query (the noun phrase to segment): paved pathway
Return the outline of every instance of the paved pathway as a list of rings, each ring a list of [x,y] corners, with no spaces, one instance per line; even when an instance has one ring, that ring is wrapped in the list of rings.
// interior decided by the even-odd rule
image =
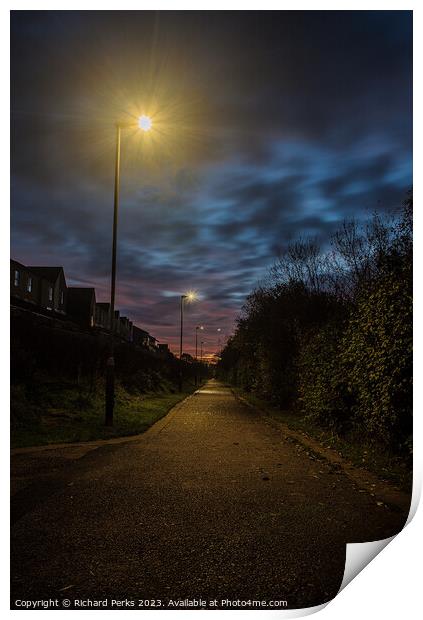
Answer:
[[[143,599],[160,600],[163,608],[176,599],[286,600],[290,608],[320,604],[336,594],[343,576],[346,542],[360,542],[388,537],[400,530],[407,516],[377,503],[369,493],[360,491],[350,479],[325,461],[317,459],[302,446],[284,438],[275,426],[236,399],[228,388],[212,380],[135,441],[88,447],[81,446],[18,454],[11,461],[14,482],[12,544],[12,606],[15,599],[107,599]]]

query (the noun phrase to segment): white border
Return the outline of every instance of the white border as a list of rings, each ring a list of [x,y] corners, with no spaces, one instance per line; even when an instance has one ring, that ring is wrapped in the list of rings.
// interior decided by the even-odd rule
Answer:
[[[414,109],[423,110],[421,91],[421,42],[422,36],[420,10],[410,2],[403,4],[397,1],[367,2],[360,0],[353,2],[271,2],[264,0],[260,3],[249,0],[231,2],[219,0],[212,2],[192,1],[178,2],[170,0],[151,3],[131,1],[111,2],[110,0],[85,2],[75,0],[71,2],[45,1],[36,2],[21,1],[9,2],[7,7],[0,9],[2,86],[1,107],[2,139],[1,182],[2,194],[0,235],[1,269],[2,280],[0,309],[2,330],[0,368],[3,421],[8,415],[9,376],[8,371],[9,345],[7,335],[9,297],[8,293],[9,269],[9,155],[9,10],[57,10],[61,9],[120,10],[197,10],[201,9],[222,10],[230,9],[239,10],[311,10],[414,10],[414,83]],[[420,617],[421,561],[423,512],[420,508],[412,521],[365,570],[320,613],[321,620],[355,619],[361,617],[405,618],[410,619]],[[418,174],[414,187],[416,233],[415,270],[415,317],[420,317],[422,308],[422,285],[417,281],[422,272],[421,214],[422,208]],[[417,486],[421,489],[422,454],[421,391],[415,390],[415,475]],[[1,565],[1,586],[0,603],[2,610],[9,614],[22,613],[9,611],[8,558],[3,554]],[[1,452],[4,494],[8,494],[9,452],[8,439],[4,420],[1,434],[3,443]],[[421,354],[422,331],[421,322],[415,318],[415,339],[417,351],[415,355],[415,385],[421,385]],[[417,113],[414,120],[415,152],[415,168],[419,170],[421,130],[421,122]],[[8,512],[3,509],[1,517],[1,530],[5,540],[2,548],[6,550],[9,530]],[[148,612],[144,613],[176,618],[186,617],[186,612]],[[247,611],[234,611],[238,616],[246,614],[250,620],[263,617],[263,612]],[[287,612],[265,612],[265,617],[286,616]],[[210,617],[221,617],[222,611],[208,611]],[[196,619],[199,612],[188,612],[189,618]],[[55,615],[64,612],[48,612]],[[44,613],[36,610],[35,614]],[[67,612],[77,614],[81,612]]]

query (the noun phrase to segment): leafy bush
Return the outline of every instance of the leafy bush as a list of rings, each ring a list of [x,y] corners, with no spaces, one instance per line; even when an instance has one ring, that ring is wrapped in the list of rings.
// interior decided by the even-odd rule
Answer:
[[[329,324],[314,333],[303,346],[299,356],[297,365],[299,388],[297,407],[312,421],[338,433],[345,433],[351,429],[353,412],[354,398],[346,381],[344,369],[340,364],[340,337],[341,329],[333,324]]]
[[[334,236],[331,251],[322,252],[314,240],[299,241],[289,247],[272,269],[268,286],[256,290],[248,298],[234,334],[223,351],[217,370],[219,376],[283,408],[291,407],[313,422],[343,434],[352,431],[366,441],[376,441],[396,451],[409,452],[411,444],[412,410],[412,196],[405,201],[400,218],[383,221],[378,215],[362,227],[354,222],[346,222]]]
[[[400,448],[411,434],[412,428],[412,312],[411,281],[401,273],[387,273],[379,282],[375,283],[367,296],[362,296],[343,336],[339,358],[346,372],[349,391],[355,395],[354,416],[356,425],[360,428],[365,428],[368,436],[373,437]]]

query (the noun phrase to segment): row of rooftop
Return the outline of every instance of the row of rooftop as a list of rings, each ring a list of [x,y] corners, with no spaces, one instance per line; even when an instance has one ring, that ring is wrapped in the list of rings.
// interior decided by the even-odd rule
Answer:
[[[63,267],[26,266],[15,260],[11,259],[10,270],[10,287],[12,301],[31,310],[69,319],[83,328],[109,331],[112,326],[111,308],[109,303],[96,301],[95,289],[91,287],[73,287],[67,286]],[[133,324],[129,318],[120,315],[120,310],[114,310],[114,331],[115,335],[125,341],[153,350],[169,352],[168,344],[159,344],[157,340],[146,331]]]

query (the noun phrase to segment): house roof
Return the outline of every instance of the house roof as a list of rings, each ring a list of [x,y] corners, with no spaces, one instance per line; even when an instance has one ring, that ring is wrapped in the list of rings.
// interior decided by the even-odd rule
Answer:
[[[31,271],[35,274],[47,280],[52,283],[55,283],[61,272],[63,272],[63,267],[52,267],[32,266],[28,266],[27,269]]]
[[[22,269],[30,271],[29,270],[29,268],[24,265],[18,261],[17,261],[14,259],[10,259],[11,263],[12,263],[16,266]]]
[[[138,333],[142,334],[146,336],[149,336],[148,332],[147,332],[144,330],[135,325],[133,325],[133,329],[135,333],[140,332]]]

